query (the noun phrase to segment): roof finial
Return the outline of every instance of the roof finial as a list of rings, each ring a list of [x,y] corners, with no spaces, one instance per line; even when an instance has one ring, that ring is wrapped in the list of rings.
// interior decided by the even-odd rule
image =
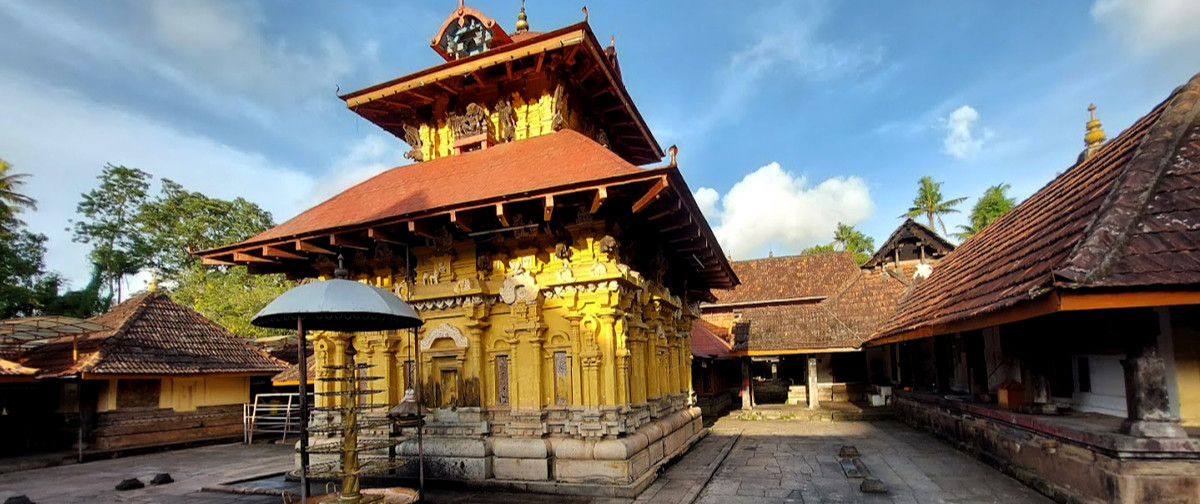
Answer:
[[[147,286],[147,291],[151,293],[157,292],[159,287],[157,275],[155,271],[151,271],[151,277]]]
[[[334,277],[337,279],[347,279],[349,275],[349,271],[344,268],[344,259],[343,255],[339,254],[337,258],[338,262],[338,266],[334,272]]]
[[[584,22],[588,22],[588,10],[585,4],[582,8],[582,12],[584,15]]]
[[[677,166],[676,158],[678,151],[677,145],[671,145],[668,150],[670,157],[670,166]]]
[[[1086,124],[1085,143],[1085,148],[1080,157],[1081,161],[1089,157],[1100,148],[1106,139],[1106,134],[1102,128],[1101,123],[1095,116],[1096,105],[1090,103],[1088,108],[1089,114],[1089,120]]]
[[[517,17],[517,21],[515,27],[517,33],[527,32],[529,28],[527,17],[525,10],[525,0],[521,0],[521,6]]]

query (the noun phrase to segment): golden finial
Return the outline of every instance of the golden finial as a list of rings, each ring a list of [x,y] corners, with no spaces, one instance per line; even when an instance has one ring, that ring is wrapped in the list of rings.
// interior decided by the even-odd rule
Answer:
[[[1095,116],[1096,105],[1090,104],[1088,108],[1090,119],[1086,124],[1085,145],[1089,148],[1096,148],[1106,140],[1106,134],[1102,128],[1101,123]]]
[[[677,145],[671,145],[668,150],[670,157],[670,166],[677,166],[676,158],[678,151]]]
[[[147,292],[153,293],[158,291],[159,286],[157,277],[156,273],[152,272],[151,275],[152,275],[148,283],[147,288]]]
[[[525,0],[521,0],[521,6],[517,17],[518,19],[515,26],[517,33],[527,32],[529,28],[527,17],[525,10]]]

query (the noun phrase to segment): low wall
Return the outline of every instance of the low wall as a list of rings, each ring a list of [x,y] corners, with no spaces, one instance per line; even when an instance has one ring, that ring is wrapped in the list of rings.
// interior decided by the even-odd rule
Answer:
[[[1049,425],[1039,417],[990,409],[986,406],[955,402],[932,395],[898,392],[893,403],[897,416],[911,426],[931,432],[1059,502],[1092,504],[1161,503],[1179,504],[1200,502],[1200,444],[1195,440],[1153,440],[1133,438],[1113,433],[1092,432]]]
[[[243,408],[241,404],[200,407],[193,411],[179,412],[169,409],[142,408],[110,411],[98,413],[96,427],[91,434],[91,450],[129,449],[203,441],[240,438],[243,434]]]
[[[713,417],[720,416],[732,407],[735,392],[730,390],[724,390],[710,394],[697,394],[696,401],[697,405],[701,410],[704,416]],[[738,407],[741,407],[739,402]]]

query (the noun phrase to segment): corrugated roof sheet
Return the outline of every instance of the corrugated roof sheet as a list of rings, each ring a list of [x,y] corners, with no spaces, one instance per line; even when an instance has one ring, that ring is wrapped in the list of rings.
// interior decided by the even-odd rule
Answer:
[[[1200,286],[1200,77],[1196,76],[1088,159],[1069,168],[1036,193],[963,244],[936,267],[930,277],[916,286],[898,311],[876,334],[882,337],[968,319],[1004,309],[1038,297],[1055,288],[1080,289],[1099,287],[1154,288]]]
[[[251,348],[246,341],[193,311],[178,304],[162,293],[146,293],[134,297],[114,307],[109,313],[90,319],[114,329],[78,336],[76,341],[70,336],[55,339],[26,353],[22,364],[41,369],[39,376],[50,377],[82,373],[97,374],[170,375],[231,373],[274,374],[283,369],[282,363]],[[76,348],[79,356],[77,361],[73,356]]]

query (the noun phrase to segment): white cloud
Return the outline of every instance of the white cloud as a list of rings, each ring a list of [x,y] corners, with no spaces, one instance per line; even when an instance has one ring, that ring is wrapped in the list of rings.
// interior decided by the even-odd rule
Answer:
[[[1200,2],[1193,0],[1096,0],[1091,9],[1092,18],[1112,31],[1136,51],[1145,52],[1177,46],[1183,47],[1188,43],[1200,43]]]
[[[754,15],[750,24],[757,35],[753,42],[732,53],[720,76],[719,94],[700,116],[690,119],[688,124],[678,130],[682,133],[699,134],[735,114],[757,92],[761,90],[765,80],[777,74],[788,80],[823,82],[854,75],[879,64],[883,58],[883,49],[878,46],[842,42],[825,38],[820,32],[828,20],[828,10],[824,1],[814,0],[796,3],[781,2]]]
[[[981,130],[975,125],[980,116],[975,109],[967,105],[963,105],[952,112],[943,121],[943,125],[947,132],[943,142],[943,152],[959,159],[967,159],[973,157],[980,152],[986,140],[991,138],[992,132],[986,129]]]
[[[330,174],[319,179],[294,167],[280,165],[259,153],[239,150],[206,137],[196,136],[138,114],[92,101],[76,93],[16,79],[9,75],[0,75],[0,103],[9,104],[0,125],[0,156],[14,164],[18,172],[31,173],[27,193],[39,201],[38,210],[23,215],[31,230],[48,235],[47,267],[60,272],[78,288],[88,279],[87,245],[73,243],[68,228],[81,194],[95,188],[97,176],[105,163],[121,164],[146,170],[158,179],[169,178],[188,188],[218,198],[244,197],[271,212],[277,221],[285,220],[311,205],[322,191],[345,187],[383,169],[390,161],[386,139],[371,135],[351,146],[341,160],[333,162]],[[393,143],[390,152],[400,152],[400,145]]]
[[[828,179],[810,188],[805,177],[785,171],[778,163],[773,162],[747,175],[720,198],[720,206],[716,205],[718,192],[710,188],[699,188],[694,195],[708,219],[715,224],[714,232],[723,249],[732,257],[741,259],[762,255],[768,247],[779,253],[795,253],[808,246],[830,242],[838,222],[854,225],[868,218],[874,209],[870,193],[864,181],[856,177],[837,177]]]

